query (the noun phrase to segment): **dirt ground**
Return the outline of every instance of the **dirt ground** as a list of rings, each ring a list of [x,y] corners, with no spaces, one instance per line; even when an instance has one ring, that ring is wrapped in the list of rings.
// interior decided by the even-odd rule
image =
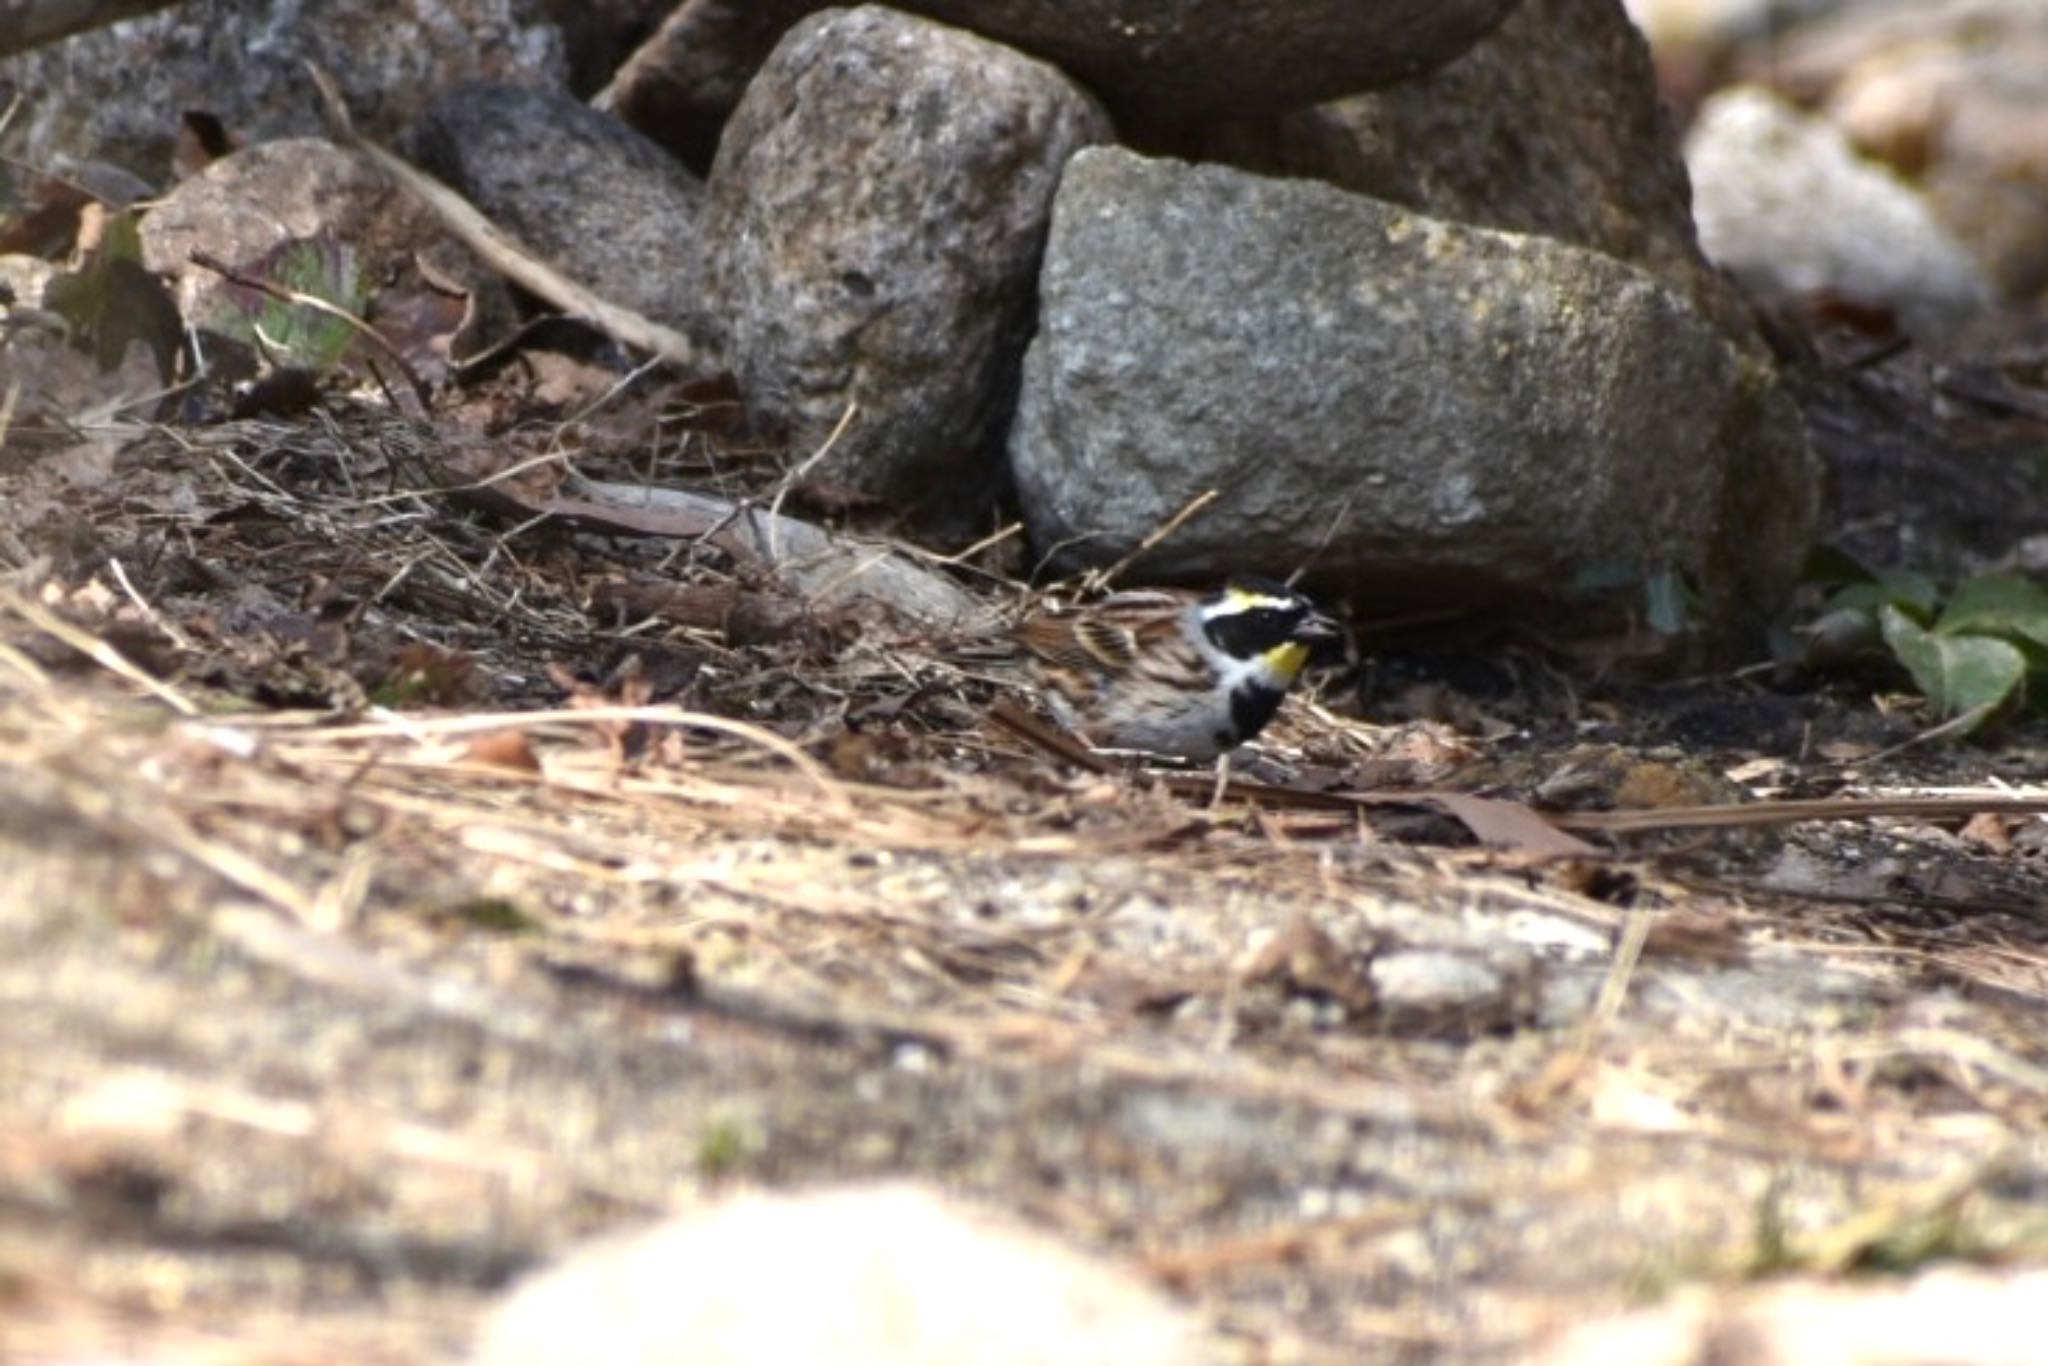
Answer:
[[[2018,721],[1977,745],[1909,744],[1927,720],[1854,688],[1777,688],[1749,673],[1622,688],[1549,680],[1537,653],[1503,656],[1501,688],[1399,692],[1370,664],[1290,707],[1250,777],[1374,796],[1309,805],[1207,799],[1207,783],[1075,768],[983,718],[991,687],[881,617],[795,605],[707,541],[562,527],[462,496],[382,420],[340,402],[301,422],[146,431],[0,464],[0,1354],[13,1361],[434,1362],[462,1353],[480,1308],[514,1277],[597,1231],[636,1225],[725,1189],[884,1174],[920,1176],[1139,1267],[1248,1360],[1515,1360],[1587,1317],[1780,1275],[1894,1275],[1945,1260],[2004,1266],[2048,1257],[2048,954],[2038,827],[2022,814],[1600,828],[1601,811],[1671,812],[1756,798],[2036,797],[2046,730]],[[685,485],[703,468],[612,470]]]

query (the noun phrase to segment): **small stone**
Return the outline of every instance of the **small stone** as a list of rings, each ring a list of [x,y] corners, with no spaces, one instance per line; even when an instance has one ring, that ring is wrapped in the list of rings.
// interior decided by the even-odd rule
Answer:
[[[1528,983],[1530,968],[1526,955],[1503,945],[1499,961],[1488,961],[1475,952],[1428,949],[1414,949],[1383,954],[1368,968],[1382,1017],[1394,1033],[1467,1037],[1518,1023],[1532,1012]]]
[[[1049,1236],[961,1206],[916,1186],[890,1185],[736,1197],[643,1232],[590,1245],[520,1286],[487,1318],[474,1359],[476,1366],[553,1366],[572,1361],[748,1366],[771,1362],[835,1363],[839,1366],[1067,1366],[1179,1366],[1216,1360],[1186,1316],[1124,1267],[1073,1250]]]
[[[1918,194],[1886,168],[1859,157],[1840,132],[1757,87],[1735,87],[1715,95],[1701,110],[1685,147],[1694,187],[1694,214],[1707,256],[1734,273],[1753,294],[1768,300],[1795,301],[1821,296],[1896,312],[1905,328],[1923,341],[1938,339],[1990,304],[1992,292],[1982,269],[1934,216]]]

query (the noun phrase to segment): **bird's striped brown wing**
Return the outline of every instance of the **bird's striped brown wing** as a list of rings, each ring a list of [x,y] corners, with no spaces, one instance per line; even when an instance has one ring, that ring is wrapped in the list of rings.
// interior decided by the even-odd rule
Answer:
[[[1024,621],[1013,637],[1041,660],[1055,667],[1121,675],[1129,674],[1144,656],[1180,634],[1180,614],[1190,600],[1188,595],[1170,590],[1138,589],[1117,593],[1083,608],[1050,612]]]
[[[1188,602],[1186,595],[1160,590],[1134,590],[1117,594],[1079,611],[1053,613],[1027,620],[1016,632],[1016,639],[1049,668],[1114,679],[1138,678],[1182,686],[1202,686],[1210,672],[1184,633],[1181,614]]]
[[[1055,668],[1125,674],[1133,667],[1138,653],[1135,635],[1129,628],[1090,615],[1047,615],[1028,619],[1017,628],[1014,638],[1028,651]]]

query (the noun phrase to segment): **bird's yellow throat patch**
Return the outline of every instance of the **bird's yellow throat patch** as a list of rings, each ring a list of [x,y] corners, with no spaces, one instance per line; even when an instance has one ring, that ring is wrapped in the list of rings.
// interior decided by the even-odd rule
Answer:
[[[1308,647],[1298,642],[1290,641],[1274,647],[1265,652],[1264,659],[1268,666],[1283,678],[1291,682],[1300,672],[1308,661],[1309,653]]]

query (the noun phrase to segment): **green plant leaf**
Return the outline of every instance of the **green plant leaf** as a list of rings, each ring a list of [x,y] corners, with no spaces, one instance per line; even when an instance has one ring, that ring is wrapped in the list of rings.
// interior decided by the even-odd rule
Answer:
[[[1935,619],[1940,595],[1934,582],[1924,575],[1909,571],[1887,571],[1869,580],[1848,583],[1829,596],[1826,611],[1853,609],[1874,610],[1887,604],[1902,608],[1919,623],[1928,624]]]
[[[1825,668],[1850,664],[1859,659],[1883,654],[1883,641],[1875,607],[1848,607],[1828,610],[1799,626],[1794,633],[1796,643],[1793,656],[1809,667]]]
[[[1980,710],[1987,716],[2020,695],[2028,669],[2024,654],[2010,642],[1988,635],[1951,636],[1928,631],[1898,606],[1888,604],[1880,609],[1880,620],[1887,645],[1912,675],[1919,688],[1945,718]]]
[[[1835,545],[1823,543],[1810,547],[1801,569],[1800,578],[1803,583],[1826,587],[1874,580],[1877,576],[1865,565],[1848,552]]]
[[[75,272],[54,277],[45,289],[44,305],[72,323],[84,348],[94,355],[103,371],[119,366],[130,344],[139,340],[148,346],[157,360],[159,374],[168,381],[173,374],[182,340],[182,319],[165,286],[140,265],[139,215],[131,212],[109,217],[100,244]]]
[[[1878,581],[1890,595],[1890,600],[1896,604],[1909,605],[1927,614],[1934,613],[1940,599],[1940,593],[1935,581],[1926,574],[1908,570],[1887,570],[1878,574]]]
[[[2048,589],[2029,579],[2013,575],[1984,575],[1965,582],[1957,590],[1934,629],[1944,636],[1982,635],[2015,638],[2048,648]]]
[[[1645,617],[1651,629],[1662,635],[1675,635],[1684,631],[1690,618],[1690,600],[1683,577],[1675,570],[1664,570],[1649,576],[1644,583]]]
[[[1883,586],[1873,581],[1848,584],[1827,596],[1823,613],[1861,611],[1874,615],[1877,608],[1891,602],[1890,596]]]
[[[231,284],[222,290],[217,306],[205,321],[208,327],[236,340],[253,343],[275,363],[323,374],[339,367],[357,336],[346,321],[324,311],[271,296],[258,290]],[[286,239],[238,268],[249,277],[263,280],[279,289],[314,298],[359,316],[368,295],[351,250],[325,229],[316,237]]]

